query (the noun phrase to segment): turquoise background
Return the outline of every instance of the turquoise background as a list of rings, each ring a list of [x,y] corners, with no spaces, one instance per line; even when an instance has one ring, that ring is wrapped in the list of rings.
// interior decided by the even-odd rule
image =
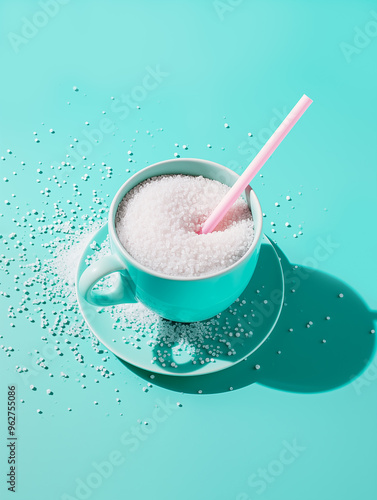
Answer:
[[[18,390],[18,440],[17,499],[78,499],[77,481],[95,481],[95,463],[114,460],[97,486],[82,492],[81,498],[181,499],[248,500],[375,499],[377,446],[376,423],[377,359],[373,357],[373,319],[377,308],[376,287],[376,124],[377,42],[375,1],[163,1],[73,1],[50,4],[50,16],[39,16],[43,2],[3,0],[0,4],[1,53],[0,134],[1,177],[0,190],[1,260],[15,258],[0,275],[1,345],[14,347],[9,356],[1,349],[1,496],[8,498],[4,480],[7,470],[5,445],[7,384],[17,384]],[[77,200],[90,213],[93,188],[110,201],[121,184],[139,168],[178,155],[215,161],[241,172],[281,119],[305,92],[315,102],[252,183],[265,213],[265,230],[292,263],[318,268],[298,293],[284,324],[241,370],[220,374],[218,379],[195,380],[186,385],[156,378],[147,392],[142,391],[148,382],[108,352],[95,353],[88,338],[79,342],[85,363],[79,364],[61,338],[63,355],[48,360],[53,379],[34,363],[43,345],[41,327],[21,316],[11,329],[8,306],[17,307],[23,293],[14,290],[13,275],[19,271],[17,259],[21,250],[7,236],[14,231],[27,249],[28,262],[49,257],[41,245],[52,237],[43,233],[30,246],[28,229],[14,225],[29,210],[45,211],[47,223],[53,214],[53,201]],[[64,166],[58,176],[68,182],[60,188],[47,178],[55,167],[68,160],[77,167]],[[87,144],[87,161],[73,156],[87,138],[91,132],[100,142]],[[20,42],[27,20],[43,24]],[[103,365],[115,375],[103,379],[90,365]],[[147,67],[160,72],[152,90]],[[289,363],[276,361],[276,346],[280,346]],[[113,168],[111,178],[101,172],[102,162]],[[15,365],[31,367],[28,375],[15,372]],[[331,242],[330,251],[318,251],[324,241]],[[298,323],[291,337],[285,337],[293,321]],[[340,307],[336,294],[344,292],[344,306]],[[369,38],[357,36],[358,30],[371,32]],[[344,44],[356,47],[346,57]],[[130,440],[133,427],[142,434]],[[262,366],[257,374],[252,369],[257,361]],[[265,468],[269,479],[257,478]],[[82,196],[74,193],[73,184],[77,183]],[[80,389],[84,372],[86,390]],[[126,152],[132,147],[132,163]],[[84,165],[96,163],[90,172]],[[39,192],[50,188],[49,197]],[[73,138],[80,140],[72,150]],[[322,274],[329,273],[342,283]],[[63,370],[70,378],[58,376]],[[49,387],[55,395],[46,396]]]

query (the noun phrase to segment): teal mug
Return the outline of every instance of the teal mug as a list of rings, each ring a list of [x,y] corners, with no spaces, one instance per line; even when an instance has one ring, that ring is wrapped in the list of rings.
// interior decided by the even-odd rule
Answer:
[[[179,278],[167,276],[149,269],[135,260],[122,245],[116,233],[115,218],[119,204],[126,194],[138,184],[154,176],[178,174],[201,176],[219,181],[229,186],[233,185],[239,177],[236,173],[225,167],[209,161],[197,159],[174,159],[157,163],[141,170],[124,183],[115,196],[109,211],[108,230],[112,253],[89,266],[83,273],[79,281],[79,291],[89,303],[99,306],[106,306],[139,301],[164,318],[180,322],[191,322],[204,320],[214,316],[228,307],[240,296],[249,282],[255,269],[259,254],[262,236],[262,224],[263,216],[259,202],[253,190],[249,185],[242,195],[250,207],[254,222],[254,240],[245,255],[230,267],[215,273],[201,277],[187,277]],[[99,280],[114,272],[119,273],[116,282],[109,290],[92,290]]]

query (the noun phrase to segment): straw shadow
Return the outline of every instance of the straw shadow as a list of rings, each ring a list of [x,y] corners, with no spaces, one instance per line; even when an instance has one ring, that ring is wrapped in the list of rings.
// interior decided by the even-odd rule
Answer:
[[[152,383],[179,392],[208,394],[229,391],[230,388],[237,389],[256,382],[269,387],[292,392],[309,393],[328,391],[349,383],[366,368],[374,349],[373,320],[377,320],[377,314],[369,310],[359,295],[350,287],[340,280],[320,271],[291,264],[279,248],[275,244],[275,249],[280,257],[284,275],[286,288],[283,308],[279,319],[273,331],[265,342],[245,360],[225,370],[207,375],[180,377],[156,374]],[[150,372],[137,368],[122,361],[131,370],[140,376],[150,381]]]

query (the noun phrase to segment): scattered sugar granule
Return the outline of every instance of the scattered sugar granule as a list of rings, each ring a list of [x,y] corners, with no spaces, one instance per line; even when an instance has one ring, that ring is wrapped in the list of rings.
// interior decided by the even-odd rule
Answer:
[[[251,210],[243,198],[239,198],[213,232],[205,235],[197,233],[211,213],[230,188],[220,182],[199,176],[181,175],[164,175],[146,180],[135,187],[126,195],[119,205],[116,217],[116,228],[119,239],[127,251],[140,263],[152,270],[169,276],[192,277],[207,275],[227,268],[239,260],[247,251],[253,241],[254,231]]]

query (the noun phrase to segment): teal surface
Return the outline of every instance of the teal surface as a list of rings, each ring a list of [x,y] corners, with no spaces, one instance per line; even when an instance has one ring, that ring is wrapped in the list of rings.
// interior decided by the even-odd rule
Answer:
[[[0,103],[0,233],[0,267],[1,361],[0,444],[1,498],[54,500],[126,498],[134,499],[289,500],[375,500],[377,448],[377,361],[372,330],[376,328],[376,202],[377,6],[376,1],[294,0],[152,1],[5,1],[0,2],[0,51],[2,65]],[[236,367],[203,377],[149,379],[150,375],[127,366],[100,345],[93,345],[87,329],[77,337],[64,335],[51,338],[30,301],[28,315],[37,319],[32,323],[24,313],[12,318],[24,294],[23,278],[14,282],[20,264],[50,257],[43,244],[54,238],[44,226],[56,220],[54,202],[71,214],[77,201],[83,212],[106,222],[106,208],[122,183],[144,166],[179,155],[211,160],[241,172],[303,92],[312,98],[314,102],[252,184],[263,207],[265,233],[274,239],[286,270],[287,295],[279,325],[259,351]],[[6,491],[7,455],[6,394],[8,384],[17,384],[17,493]],[[49,319],[58,305],[42,305]],[[29,223],[42,228],[30,236]],[[44,356],[49,369],[40,366],[39,357]],[[96,196],[105,200],[101,206],[93,200]],[[46,352],[45,336],[53,350]],[[28,372],[19,373],[17,367],[28,367]],[[75,354],[76,343],[84,362]],[[56,343],[62,355],[53,354]]]

